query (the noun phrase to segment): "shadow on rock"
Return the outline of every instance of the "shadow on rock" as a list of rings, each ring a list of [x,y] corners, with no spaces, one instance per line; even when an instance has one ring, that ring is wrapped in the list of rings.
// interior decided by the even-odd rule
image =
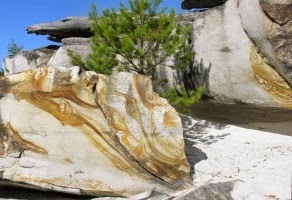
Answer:
[[[221,124],[226,124],[238,126],[245,128],[254,129],[261,131],[263,131],[280,134],[292,136],[292,130],[291,132],[292,124],[292,109],[281,108],[277,107],[263,107],[254,105],[242,104],[232,104],[213,102],[199,102],[190,107],[191,116],[193,116],[200,119],[204,119],[211,122],[220,129],[220,126],[225,127]],[[209,126],[210,122],[205,122],[208,124],[203,124],[201,128],[198,123],[194,127],[190,127],[190,128],[194,129],[196,127],[202,131]],[[186,123],[190,123],[191,119],[185,119]],[[185,128],[189,128],[188,127],[184,126]]]
[[[94,197],[69,194],[62,193],[49,191],[44,191],[32,189],[23,188],[11,186],[7,186],[3,185],[0,184],[0,199],[19,199],[34,200],[38,199],[47,200],[57,200],[55,199],[62,200],[88,200],[93,198]]]

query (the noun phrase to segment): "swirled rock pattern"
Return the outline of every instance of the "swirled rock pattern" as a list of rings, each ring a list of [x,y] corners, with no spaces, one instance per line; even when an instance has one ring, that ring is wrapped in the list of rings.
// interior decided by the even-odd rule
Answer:
[[[119,73],[113,76],[98,75],[93,72],[82,73],[78,67],[69,68],[40,68],[13,75],[0,79],[1,86],[0,91],[1,132],[0,143],[0,182],[7,182],[17,183],[25,186],[77,194],[83,194],[99,196],[120,196],[127,197],[156,189],[169,193],[189,187],[191,182],[190,174],[190,168],[185,155],[181,121],[176,112],[166,101],[153,92],[150,79],[140,75],[125,73]]]

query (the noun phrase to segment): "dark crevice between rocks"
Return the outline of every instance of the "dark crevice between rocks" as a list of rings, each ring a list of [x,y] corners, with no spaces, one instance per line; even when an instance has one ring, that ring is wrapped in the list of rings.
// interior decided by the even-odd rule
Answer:
[[[47,200],[88,200],[94,198],[93,196],[79,195],[63,193],[59,192],[55,192],[37,189],[31,188],[26,188],[22,187],[19,185],[14,185],[10,184],[5,181],[4,182],[0,179],[0,198],[3,199],[17,199],[36,200],[40,200],[38,199]],[[1,179],[1,173],[2,173],[3,176],[3,172],[1,172],[0,171],[0,177]]]
[[[76,200],[84,200],[91,199],[94,197],[84,196],[74,195],[62,193],[55,192],[41,191],[29,189],[20,188],[14,187],[0,186],[0,198],[9,199],[20,199],[35,200],[40,199],[47,200],[45,199],[52,200]]]
[[[51,53],[59,49],[60,47],[60,45],[48,45],[48,46],[35,49],[32,51],[39,51],[43,53]]]
[[[211,8],[223,5],[227,0],[184,0],[181,5],[181,8],[184,9],[190,10],[191,9],[202,9]]]

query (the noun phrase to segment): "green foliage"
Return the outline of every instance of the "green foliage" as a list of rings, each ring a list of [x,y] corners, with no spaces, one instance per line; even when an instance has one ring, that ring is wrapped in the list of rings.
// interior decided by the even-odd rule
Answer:
[[[187,91],[184,86],[182,86],[178,88],[180,89],[172,89],[168,92],[163,94],[162,96],[168,100],[170,104],[174,106],[178,111],[183,113],[185,114],[189,114],[189,107],[199,101],[202,97],[204,91],[204,87],[202,86],[200,87],[196,90]]]
[[[0,69],[0,77],[4,75],[4,71]]]
[[[7,48],[8,50],[8,54],[11,55],[15,55],[23,50],[23,47],[16,44],[14,40],[12,38],[9,43]]]
[[[71,63],[73,66],[77,66],[81,67],[86,68],[86,63],[85,63],[80,55],[76,53],[71,50],[67,50],[68,55],[71,59]]]
[[[91,29],[94,35],[91,38],[93,53],[89,55],[89,59],[81,64],[88,69],[101,73],[111,73],[113,67],[117,67],[118,71],[132,71],[141,74],[155,76],[156,74],[155,68],[159,65],[169,66],[176,69],[185,70],[194,54],[190,51],[190,47],[187,41],[191,28],[182,25],[176,22],[175,17],[175,12],[173,9],[169,14],[165,14],[165,8],[160,9],[161,0],[129,0],[129,9],[121,3],[119,10],[111,9],[106,9],[102,11],[102,16],[98,16],[97,10],[94,4],[89,15],[92,21]],[[78,56],[71,54],[71,58],[76,64],[81,62]],[[175,65],[170,65],[166,62],[174,58],[176,60]]]

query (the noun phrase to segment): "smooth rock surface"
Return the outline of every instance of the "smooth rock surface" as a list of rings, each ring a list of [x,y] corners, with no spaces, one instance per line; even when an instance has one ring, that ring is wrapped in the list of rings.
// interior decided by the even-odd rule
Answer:
[[[78,54],[85,60],[92,51],[91,46],[90,39],[88,38],[76,38],[72,37],[74,38],[68,38],[62,39],[62,45],[58,50],[50,59],[48,62],[48,66],[56,68],[61,67],[67,67],[72,66],[71,59],[68,55],[68,50],[70,50]]]
[[[166,101],[153,92],[150,79],[143,76],[126,73],[120,73],[113,76],[98,75],[93,72],[80,73],[79,67],[64,68],[60,67],[58,70],[54,68],[40,68],[4,77],[0,80],[1,84],[0,116],[1,122],[0,153],[0,181],[8,181],[22,185],[66,193],[99,196],[113,196],[128,197],[155,190],[170,193],[190,187],[191,182],[190,168],[184,153],[184,144],[181,121],[176,112]]]
[[[61,42],[62,39],[72,37],[79,37],[88,38],[93,35],[92,34],[90,30],[90,21],[88,17],[70,17],[57,21],[53,22],[38,24],[32,25],[26,28],[28,34],[32,34],[33,33],[39,35],[49,35],[48,38],[49,40],[57,42]]]
[[[276,56],[281,55],[283,59],[289,58],[291,50],[288,40],[279,39],[278,45],[282,45],[285,50],[278,50],[282,53],[275,54],[275,50],[270,39],[267,35],[274,29],[273,24],[264,13],[261,8],[258,0],[228,0],[224,5],[201,12],[186,13],[181,15],[180,18],[193,26],[192,38],[193,50],[196,54],[194,62],[192,66],[192,79],[196,87],[203,85],[206,89],[206,94],[222,102],[239,102],[258,105],[291,107],[292,97],[292,90],[282,77],[283,74],[288,80],[292,80],[289,71],[283,60]],[[281,72],[280,76],[273,68]]]

